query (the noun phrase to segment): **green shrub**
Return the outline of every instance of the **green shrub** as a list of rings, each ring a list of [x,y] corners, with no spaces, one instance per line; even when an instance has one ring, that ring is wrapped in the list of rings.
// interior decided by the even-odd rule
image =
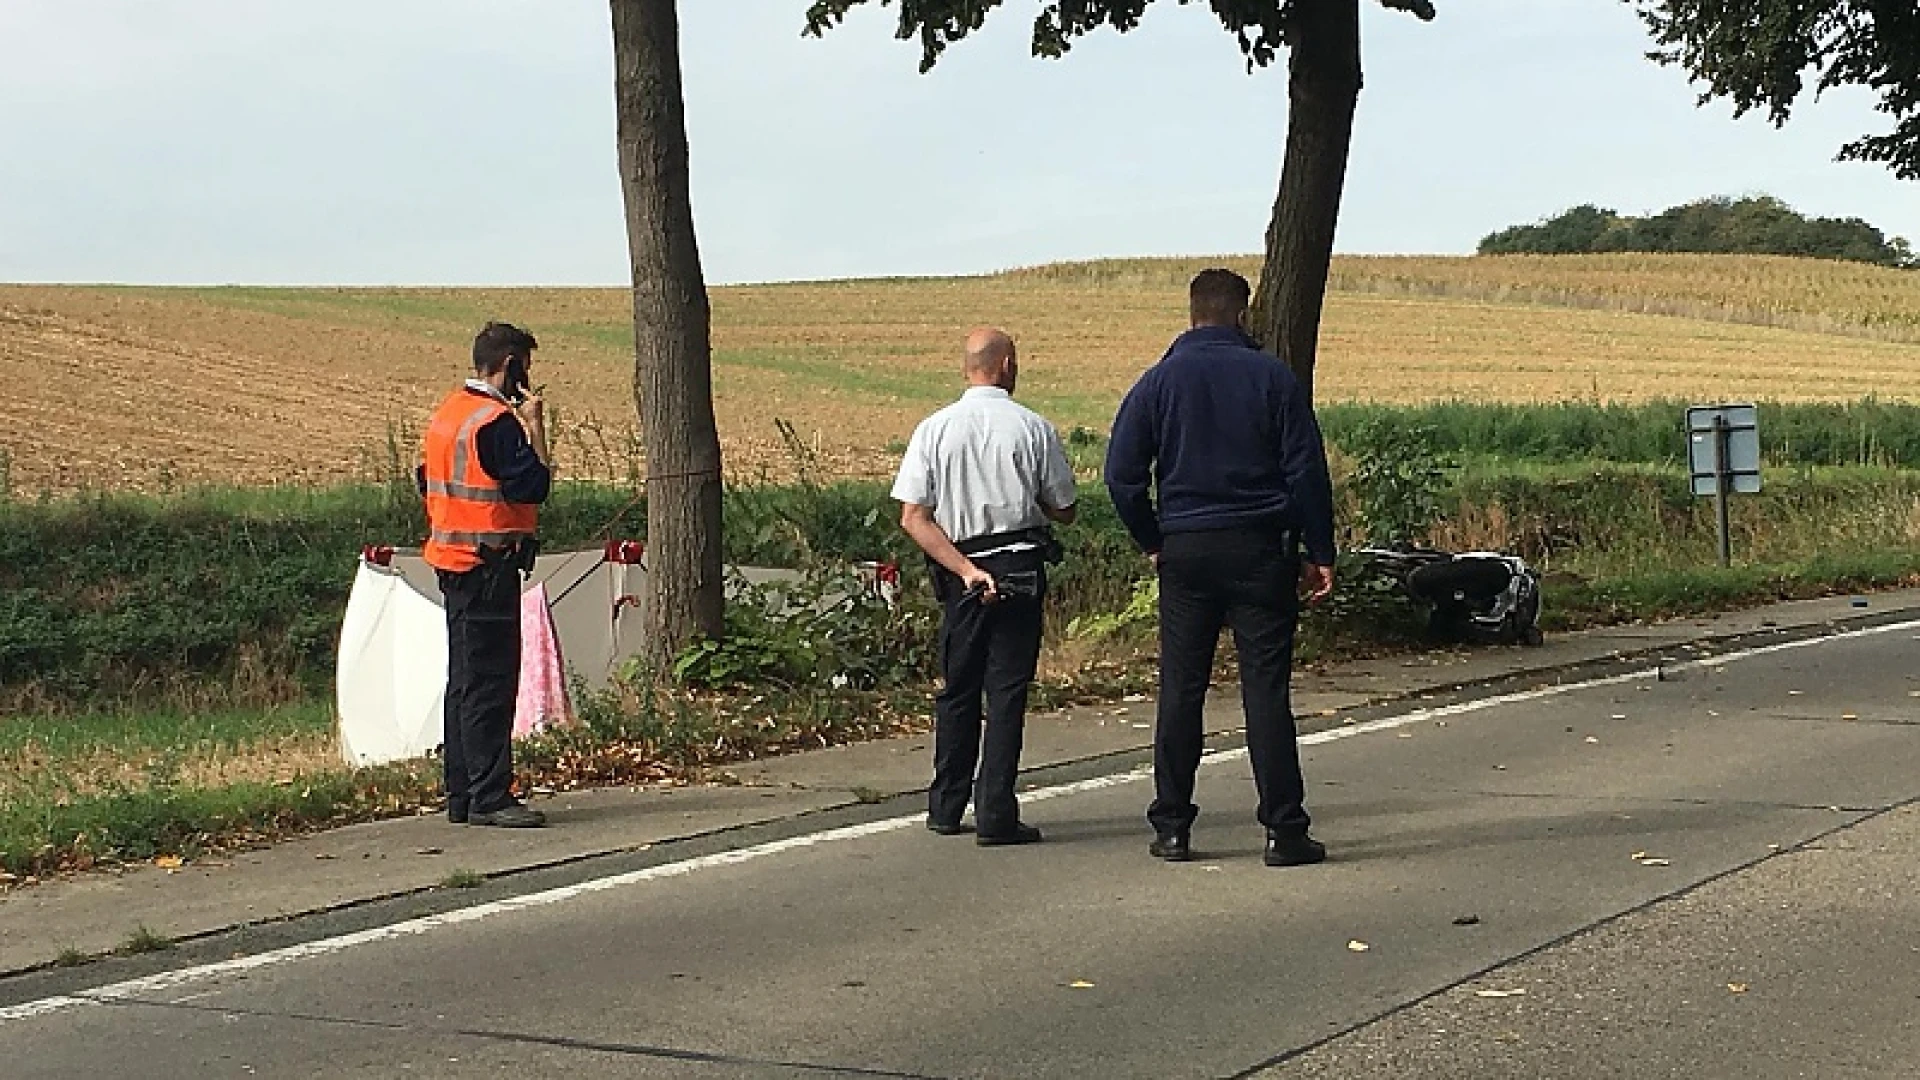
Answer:
[[[932,671],[934,621],[925,603],[908,596],[894,609],[846,570],[811,570],[795,581],[752,584],[736,580],[737,593],[726,609],[724,637],[695,639],[675,660],[672,674],[685,685],[717,689],[778,685],[790,688],[875,689],[924,680]]]
[[[1369,542],[1380,546],[1420,543],[1441,513],[1441,497],[1447,487],[1446,464],[1436,449],[1437,435],[1432,427],[1386,417],[1371,418],[1354,430],[1346,450],[1355,458],[1349,486],[1357,502],[1361,527]]]
[[[1159,579],[1156,575],[1142,578],[1135,583],[1132,595],[1125,606],[1116,612],[1091,612],[1074,617],[1067,625],[1067,635],[1072,638],[1098,640],[1143,627],[1157,626],[1159,594]]]

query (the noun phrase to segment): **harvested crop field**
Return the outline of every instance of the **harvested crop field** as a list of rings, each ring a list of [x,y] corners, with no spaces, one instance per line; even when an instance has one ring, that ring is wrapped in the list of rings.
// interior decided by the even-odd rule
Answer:
[[[321,482],[382,477],[411,453],[415,430],[441,394],[461,377],[472,332],[489,317],[528,326],[543,342],[534,371],[558,415],[558,453],[567,472],[624,481],[640,469],[630,417],[631,334],[625,294],[619,289],[319,289],[0,286],[0,377],[15,389],[0,476],[15,495],[88,489],[157,489],[199,483]],[[1337,261],[1323,335],[1318,393],[1324,401],[1749,399],[1792,400],[1920,399],[1920,273],[1769,257],[1580,256],[1552,258],[1348,258]],[[1022,397],[1063,426],[1103,427],[1123,391],[1183,325],[1185,279],[1208,259],[1113,261],[1037,268],[984,277],[742,286],[714,290],[716,405],[732,478],[787,477],[803,459],[829,475],[884,473],[916,419],[955,393],[958,340],[968,326],[989,321],[1012,329],[1022,346]]]

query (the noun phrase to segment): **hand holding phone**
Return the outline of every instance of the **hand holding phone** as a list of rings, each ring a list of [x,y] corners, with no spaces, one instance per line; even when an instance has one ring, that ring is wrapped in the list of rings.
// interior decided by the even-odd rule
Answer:
[[[960,576],[964,589],[963,595],[965,599],[988,603],[993,603],[999,599],[996,578],[978,567],[972,567]]]
[[[522,396],[515,405],[515,410],[524,422],[530,426],[543,423],[544,419],[544,399],[538,395]]]
[[[519,419],[536,456],[544,463],[551,464],[547,433],[545,425],[544,400],[536,390],[530,394],[526,392],[524,373],[519,389],[520,393],[511,396],[515,413]]]
[[[508,359],[506,377],[503,392],[508,401],[518,406],[528,397],[530,379],[528,358],[515,356]]]

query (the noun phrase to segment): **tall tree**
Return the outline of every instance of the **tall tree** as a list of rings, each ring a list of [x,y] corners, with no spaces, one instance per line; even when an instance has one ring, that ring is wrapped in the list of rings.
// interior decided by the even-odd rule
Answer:
[[[1354,114],[1362,84],[1359,0],[1211,0],[1210,5],[1225,30],[1234,35],[1251,69],[1270,65],[1284,49],[1289,52],[1289,122],[1280,183],[1266,240],[1265,259],[1255,303],[1253,332],[1286,360],[1311,393],[1322,307],[1348,162]],[[1124,33],[1136,27],[1151,0],[1049,0],[1033,24],[1034,55],[1060,58],[1076,38],[1105,25]],[[930,70],[946,46],[980,27],[1002,0],[902,0],[897,36],[904,40],[918,38],[922,48],[921,72]],[[807,15],[807,33],[817,35],[842,22],[848,10],[873,0],[813,0]],[[1383,6],[1431,20],[1435,13],[1431,0],[1377,0]]]
[[[691,206],[689,164],[675,0],[611,0],[619,158],[630,251],[636,356],[634,391],[647,459],[647,563],[643,658],[659,672],[694,635],[722,633],[721,456],[711,394],[710,308],[699,257]]]
[[[1630,0],[1652,32],[1657,48],[1650,56],[1657,62],[1684,68],[1696,83],[1705,84],[1700,103],[1723,98],[1733,103],[1736,117],[1762,107],[1776,126],[1785,124],[1812,77],[1816,94],[1837,87],[1860,86],[1878,95],[1877,110],[1895,118],[1892,132],[1862,137],[1841,147],[1839,159],[1884,163],[1901,179],[1920,180],[1920,5],[1913,0]]]

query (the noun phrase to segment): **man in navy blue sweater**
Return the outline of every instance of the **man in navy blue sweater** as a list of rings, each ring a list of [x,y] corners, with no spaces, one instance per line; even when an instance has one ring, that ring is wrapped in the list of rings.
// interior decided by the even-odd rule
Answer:
[[[1201,272],[1190,285],[1191,326],[1129,392],[1115,419],[1104,475],[1120,517],[1159,573],[1160,688],[1155,739],[1156,796],[1147,813],[1156,835],[1149,852],[1168,861],[1189,861],[1195,778],[1202,751],[1202,712],[1221,628],[1231,627],[1240,664],[1248,748],[1259,796],[1258,819],[1267,831],[1265,861],[1270,866],[1304,865],[1324,860],[1325,848],[1311,837],[1289,691],[1300,592],[1316,603],[1332,593],[1335,555],[1331,486],[1322,438],[1307,397],[1286,365],[1260,349],[1244,330],[1250,285],[1237,273],[1218,269]]]

